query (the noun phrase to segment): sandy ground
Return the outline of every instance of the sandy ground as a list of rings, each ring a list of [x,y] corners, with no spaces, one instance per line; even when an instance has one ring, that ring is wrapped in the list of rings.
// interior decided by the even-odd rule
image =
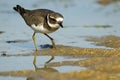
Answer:
[[[120,37],[115,36],[111,35],[110,36],[102,37],[101,38],[95,37],[90,37],[86,40],[90,41],[95,42],[96,45],[102,45],[113,48],[114,49],[109,49],[91,48],[85,48],[73,47],[69,46],[57,45],[57,48],[55,49],[50,49],[50,48],[42,50],[43,51],[32,52],[29,54],[27,55],[34,55],[34,61],[36,61],[36,56],[41,55],[48,55],[57,56],[55,55],[64,56],[68,56],[68,55],[72,57],[86,57],[88,58],[84,60],[72,61],[54,62],[47,63],[43,68],[38,68],[35,63],[34,66],[35,66],[35,70],[30,70],[12,71],[6,71],[0,72],[1,77],[2,76],[6,76],[27,77],[26,80],[62,80],[120,80],[120,75],[119,77],[120,71],[120,44],[119,46],[120,41]],[[53,68],[51,67],[60,66],[64,66],[62,65],[82,66],[87,67],[87,70],[78,71],[74,71],[70,72],[62,73],[59,72]],[[12,55],[4,54],[1,56],[18,56],[16,55]],[[19,53],[18,57],[20,55]]]

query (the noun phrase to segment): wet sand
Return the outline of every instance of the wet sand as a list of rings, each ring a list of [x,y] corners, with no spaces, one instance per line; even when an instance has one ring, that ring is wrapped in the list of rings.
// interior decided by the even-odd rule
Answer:
[[[57,48],[55,49],[48,48],[43,50],[32,52],[27,56],[32,55],[34,56],[34,60],[36,60],[36,56],[44,55],[61,56],[70,56],[74,58],[80,57],[84,57],[88,59],[83,60],[71,61],[53,62],[46,63],[45,66],[41,68],[37,67],[36,64],[34,64],[35,68],[35,70],[28,70],[10,71],[6,71],[0,72],[0,75],[3,76],[23,77],[26,77],[26,80],[39,80],[41,79],[46,80],[50,79],[48,80],[120,80],[120,75],[119,77],[120,69],[120,54],[119,37],[115,36],[105,36],[107,37],[97,38],[89,37],[89,41],[95,42],[105,46],[108,46],[109,43],[109,47],[113,48],[114,49],[109,49],[91,48],[87,48],[73,47],[69,46],[57,45]],[[61,66],[66,66],[64,65],[81,66],[88,68],[85,70],[71,71],[63,73],[62,73],[52,67]],[[7,54],[3,56],[20,56],[23,54],[13,55],[9,55]],[[106,42],[107,41],[109,42]]]

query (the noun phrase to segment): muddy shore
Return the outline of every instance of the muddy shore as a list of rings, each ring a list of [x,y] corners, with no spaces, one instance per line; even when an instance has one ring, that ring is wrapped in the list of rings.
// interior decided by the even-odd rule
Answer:
[[[27,77],[27,79],[25,80],[38,80],[41,78],[44,80],[80,80],[116,80],[120,80],[120,75],[119,77],[120,69],[120,48],[119,44],[120,38],[116,36],[111,35],[109,36],[104,37],[100,38],[94,37],[89,37],[88,41],[96,42],[96,44],[107,46],[111,47],[113,49],[109,49],[91,48],[87,48],[73,47],[69,46],[57,45],[57,47],[56,49],[52,49],[48,48],[43,50],[32,52],[27,55],[26,56],[32,55],[35,56],[35,53],[38,56],[42,55],[63,56],[70,56],[75,58],[76,57],[87,57],[87,59],[83,60],[73,61],[69,61],[55,62],[51,62],[47,64],[42,68],[35,67],[35,70],[30,70],[12,71],[6,71],[0,72],[0,75],[3,76],[11,76]],[[78,71],[74,71],[70,72],[62,73],[59,72],[53,68],[51,67],[60,66],[65,66],[63,65],[81,66],[87,67],[87,70]],[[3,57],[8,56],[25,56],[25,55],[20,54],[16,55],[11,55],[5,54],[7,55],[2,55]],[[37,57],[33,57],[35,58]],[[46,76],[47,74],[47,78]]]

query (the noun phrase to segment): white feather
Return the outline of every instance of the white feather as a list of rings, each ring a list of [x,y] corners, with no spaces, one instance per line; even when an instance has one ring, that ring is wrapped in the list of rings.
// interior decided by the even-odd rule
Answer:
[[[50,20],[47,21],[49,26],[52,28],[57,28],[61,25],[57,24],[53,24],[48,21]]]
[[[63,18],[59,17],[56,19],[58,22],[62,22],[63,20]]]
[[[51,31],[47,30],[49,29],[44,28],[43,24],[40,24],[36,26],[35,24],[32,24],[31,27],[35,32],[42,33],[51,33]]]
[[[47,22],[50,27],[55,28],[57,28],[61,25],[57,24],[53,24],[49,22],[49,13],[47,16]]]

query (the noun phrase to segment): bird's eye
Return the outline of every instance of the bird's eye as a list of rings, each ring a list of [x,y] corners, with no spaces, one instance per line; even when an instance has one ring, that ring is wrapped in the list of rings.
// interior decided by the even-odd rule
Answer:
[[[50,19],[54,22],[56,22],[56,20],[52,18]]]

